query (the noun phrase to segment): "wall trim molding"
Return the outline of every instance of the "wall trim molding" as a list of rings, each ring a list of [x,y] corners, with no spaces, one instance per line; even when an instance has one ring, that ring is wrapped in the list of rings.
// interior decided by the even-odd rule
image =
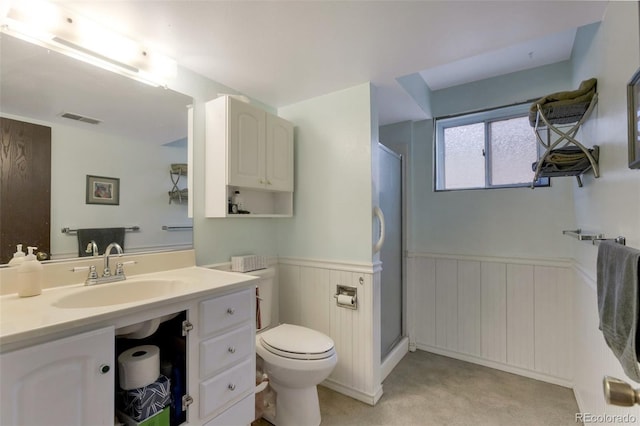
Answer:
[[[591,272],[587,270],[584,266],[578,263],[574,263],[573,268],[576,274],[580,276],[582,279],[592,290],[597,291],[597,278],[593,276]]]
[[[372,274],[381,268],[381,262],[351,262],[335,260],[328,260],[304,258],[286,257],[279,257],[277,261],[281,264],[325,269]]]
[[[405,336],[397,343],[393,349],[381,363],[381,377],[380,379],[382,383],[386,378],[397,365],[404,357],[409,351],[409,338]]]
[[[487,262],[503,263],[529,265],[559,267],[568,268],[574,265],[575,263],[571,258],[561,258],[557,259],[547,258],[526,258],[504,257],[485,256],[475,255],[452,254],[428,252],[416,252],[410,251],[406,253],[408,258],[423,258],[446,259]]]
[[[331,379],[327,379],[320,384],[320,385],[324,386],[339,393],[340,393],[372,406],[376,404],[383,394],[383,390],[382,385],[379,385],[378,388],[374,394],[370,394],[356,390],[350,387],[348,387]]]
[[[472,363],[518,375],[538,380],[568,388],[573,389],[573,380],[560,378],[544,374],[530,370],[509,365],[503,363],[453,351],[418,343],[417,348],[424,351]]]

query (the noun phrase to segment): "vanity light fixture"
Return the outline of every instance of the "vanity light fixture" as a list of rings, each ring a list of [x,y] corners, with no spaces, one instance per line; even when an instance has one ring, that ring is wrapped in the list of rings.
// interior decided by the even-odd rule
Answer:
[[[167,86],[168,81],[177,75],[177,65],[174,60],[150,49],[131,39],[108,29],[84,17],[44,0],[1,0],[0,11],[0,31],[102,68],[153,86]]]

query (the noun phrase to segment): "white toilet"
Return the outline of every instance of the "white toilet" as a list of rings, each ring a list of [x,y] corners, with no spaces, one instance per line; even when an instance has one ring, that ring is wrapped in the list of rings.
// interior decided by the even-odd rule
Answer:
[[[274,419],[266,415],[266,419],[277,426],[319,426],[321,419],[318,396],[316,386],[330,375],[337,363],[337,356],[332,339],[320,332],[304,327],[288,324],[281,324],[271,328],[271,310],[273,305],[274,287],[273,279],[274,271],[269,269],[251,273],[262,278],[258,284],[260,317],[257,319],[256,350],[257,355],[262,358],[265,371],[269,377],[270,384],[277,395]]]

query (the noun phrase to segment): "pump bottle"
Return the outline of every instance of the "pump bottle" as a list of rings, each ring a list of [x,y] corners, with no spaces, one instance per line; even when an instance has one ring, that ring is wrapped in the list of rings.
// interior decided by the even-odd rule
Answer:
[[[24,261],[20,264],[17,270],[17,279],[19,284],[18,295],[21,297],[27,297],[39,295],[42,291],[43,273],[43,267],[33,252],[37,247],[28,246],[28,253],[25,257]]]

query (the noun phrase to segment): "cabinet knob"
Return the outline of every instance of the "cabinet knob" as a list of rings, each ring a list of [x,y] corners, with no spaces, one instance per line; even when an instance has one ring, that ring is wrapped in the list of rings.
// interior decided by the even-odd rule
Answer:
[[[271,181],[269,180],[268,179],[266,183],[269,185],[272,185]]]
[[[110,366],[106,364],[102,364],[99,368],[99,372],[102,374],[107,374],[110,370],[111,367]]]
[[[228,389],[232,391],[234,391],[236,387],[236,385],[232,383],[228,384]]]
[[[228,347],[228,352],[233,354],[234,353],[236,352],[236,348],[232,346]]]
[[[261,178],[260,177],[259,182],[260,184],[264,184],[266,182]]]
[[[231,308],[229,308],[228,307],[227,312],[229,315],[233,315],[235,313],[235,309]]]

